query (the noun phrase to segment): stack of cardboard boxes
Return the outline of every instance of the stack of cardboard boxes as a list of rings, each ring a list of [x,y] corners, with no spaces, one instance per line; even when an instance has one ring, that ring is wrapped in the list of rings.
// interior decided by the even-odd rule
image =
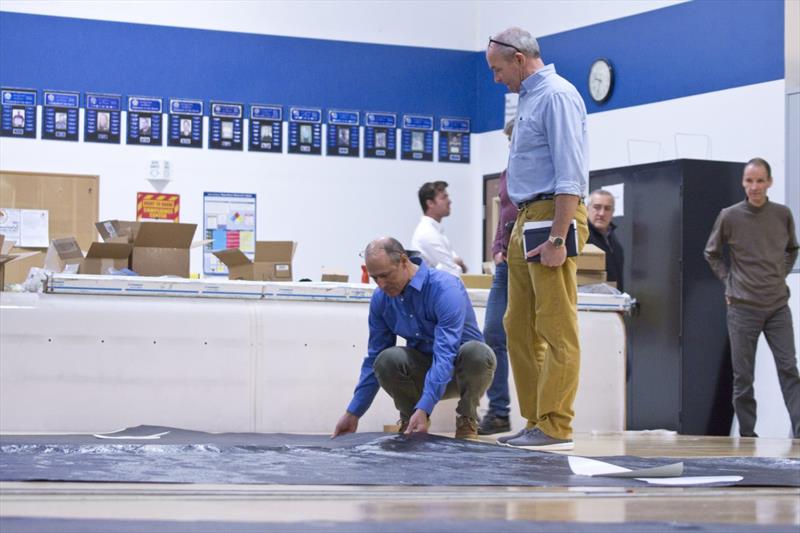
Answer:
[[[605,267],[605,252],[597,246],[587,243],[584,247],[581,253],[577,258],[577,283],[579,286],[607,282],[607,275]]]
[[[24,281],[31,267],[45,268],[50,271],[100,275],[112,274],[126,269],[140,276],[163,276],[190,277],[190,249],[205,242],[192,242],[197,224],[123,221],[119,220],[107,220],[94,224],[104,241],[92,243],[85,257],[76,239],[71,237],[52,240],[46,254],[39,252],[11,254],[12,242],[4,242],[0,233],[0,291],[3,285],[3,277],[13,266],[13,276],[5,276],[5,283],[20,283]],[[230,249],[213,252],[229,269],[229,279],[264,281],[293,281],[292,263],[297,243],[292,241],[257,241],[254,262],[238,249]],[[347,275],[328,273],[325,281],[347,281]]]
[[[107,274],[124,269],[128,269],[140,276],[172,276],[188,278],[190,274],[190,249],[193,245],[192,241],[196,228],[196,224],[146,222],[135,222],[111,220],[96,223],[96,227],[103,238],[103,242],[93,242],[85,257],[74,237],[52,240],[45,259],[45,268],[55,272],[73,272],[83,274]]]

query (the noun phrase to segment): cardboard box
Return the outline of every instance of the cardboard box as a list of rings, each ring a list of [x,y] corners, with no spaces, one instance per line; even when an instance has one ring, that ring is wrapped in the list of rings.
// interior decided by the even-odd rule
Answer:
[[[245,254],[238,249],[229,249],[213,252],[229,269],[229,279],[264,281],[292,281],[292,260],[298,243],[291,241],[256,241],[255,261],[251,261]]]
[[[37,251],[9,254],[6,258],[0,259],[0,290],[3,290],[5,283],[9,285],[23,283],[27,278],[31,268],[43,268],[45,255],[41,252]]]
[[[84,256],[74,236],[52,240],[46,254],[44,263],[47,270],[54,272],[64,272],[77,273]]]
[[[491,287],[493,276],[488,274],[462,274],[461,277],[462,281],[467,288],[490,289]]]
[[[606,282],[606,271],[582,270],[577,270],[577,285],[579,286]]]
[[[345,283],[349,282],[349,276],[345,274],[333,273],[323,273],[321,277],[321,281],[326,282],[341,282]]]
[[[131,268],[138,276],[161,276],[168,275],[188,278],[190,274],[190,251],[194,234],[196,230],[196,224],[174,223],[142,222],[139,226],[133,244],[133,249],[131,261]]]
[[[126,243],[131,244],[135,241],[141,222],[114,220],[107,220],[95,223],[96,228],[100,234],[104,242],[119,243]]]
[[[94,242],[90,247],[78,271],[81,274],[89,274],[104,275],[109,273],[109,269],[120,270],[128,267],[131,254],[133,248],[131,244],[116,242]]]
[[[576,257],[577,266],[578,270],[589,271],[605,271],[606,267],[605,252],[595,245],[587,243],[580,254]]]

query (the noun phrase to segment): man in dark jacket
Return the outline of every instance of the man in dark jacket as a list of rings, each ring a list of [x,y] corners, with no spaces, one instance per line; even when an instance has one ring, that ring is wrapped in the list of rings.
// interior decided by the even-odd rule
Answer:
[[[588,242],[602,249],[606,255],[606,262],[607,280],[614,282],[620,291],[624,292],[623,274],[624,254],[621,244],[614,234],[616,227],[612,222],[615,206],[614,196],[609,191],[598,189],[591,193],[587,207],[589,225],[589,235]]]

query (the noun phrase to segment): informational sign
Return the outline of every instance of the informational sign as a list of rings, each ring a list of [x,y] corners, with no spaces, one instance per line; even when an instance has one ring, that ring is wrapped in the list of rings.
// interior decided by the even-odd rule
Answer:
[[[0,109],[2,117],[0,121],[0,136],[28,138],[36,138],[37,110],[36,106],[37,94],[36,90],[7,88],[1,88],[0,93]]]
[[[321,151],[322,138],[321,133],[321,122],[322,116],[321,109],[317,108],[306,108],[292,107],[290,110],[288,138],[289,142],[288,153],[294,153],[320,155]]]
[[[624,216],[624,207],[625,203],[624,198],[624,183],[620,183],[616,184],[611,184],[600,187],[604,190],[612,194],[614,198],[614,218]]]
[[[408,160],[433,161],[433,139],[434,119],[432,115],[411,115],[405,114],[403,118],[401,159]]]
[[[121,121],[122,97],[118,95],[87,93],[85,99],[84,142],[108,143],[119,144],[121,137]]]
[[[254,259],[256,235],[256,194],[243,193],[204,192],[204,238],[212,241],[204,246],[203,258],[204,274],[215,275],[227,274],[227,267],[211,252],[231,248],[238,248],[252,260]]]
[[[162,146],[162,121],[163,103],[161,98],[130,96],[128,99],[127,144],[140,145],[151,145]]]
[[[170,99],[169,104],[169,125],[167,138],[169,146],[198,148],[202,148],[203,144],[203,102],[198,100],[174,99]]]
[[[213,149],[232,150],[243,151],[243,114],[244,106],[240,104],[216,102],[210,102],[211,113],[209,141],[209,148]]]
[[[13,241],[17,247],[49,247],[49,214],[48,210],[4,208],[0,207],[0,234],[4,234],[6,241]]]
[[[165,194],[137,192],[137,198],[136,221],[160,221],[179,222],[180,202],[180,195],[176,194]]]
[[[332,156],[342,156],[359,157],[359,152],[360,137],[359,134],[360,115],[359,111],[342,110],[328,110],[327,143],[327,155]]]
[[[470,159],[470,120],[462,118],[444,117],[440,118],[439,139],[439,162],[446,162],[469,163]]]
[[[42,128],[42,139],[57,140],[78,141],[79,129],[79,119],[80,93],[73,92],[44,91],[43,121]]]
[[[373,158],[396,159],[396,139],[397,115],[394,113],[365,112],[364,149],[364,157],[369,158]]]
[[[280,106],[268,105],[250,105],[250,120],[249,151],[273,152],[281,153],[283,149],[282,136],[282,124],[283,108]]]

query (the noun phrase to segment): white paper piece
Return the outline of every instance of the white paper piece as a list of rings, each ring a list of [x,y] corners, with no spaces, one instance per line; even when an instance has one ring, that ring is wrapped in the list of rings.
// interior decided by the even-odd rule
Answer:
[[[20,241],[19,247],[49,247],[49,212],[46,210],[22,209],[21,212]]]
[[[629,469],[594,459],[576,456],[568,456],[568,461],[570,468],[574,474],[588,476],[604,475],[614,473],[629,472]]]
[[[568,460],[573,473],[580,475],[625,478],[640,478],[644,477],[653,478],[670,478],[682,476],[684,464],[681,462],[649,468],[639,469],[634,470],[593,459],[574,456],[569,456]]]
[[[741,476],[684,476],[680,477],[660,478],[635,478],[653,485],[678,486],[720,483],[732,483],[741,481],[744,478]]]
[[[601,187],[601,189],[607,191],[613,195],[614,199],[614,217],[624,217],[624,183],[620,183],[618,184],[614,184]]]
[[[680,476],[683,470],[683,463],[676,463],[662,467],[634,470],[593,459],[576,456],[568,456],[568,462],[572,472],[578,475],[614,477],[628,477],[656,485],[677,486],[719,483],[731,483],[741,481],[743,476]],[[666,474],[668,477],[644,477],[657,471],[661,474]],[[679,469],[677,476],[671,474]]]
[[[137,435],[133,436],[129,435],[117,435],[118,433],[126,431],[129,428],[125,428],[117,431],[105,434],[93,434],[94,438],[105,439],[130,440],[152,440],[159,439],[160,437],[169,433],[169,431],[162,432],[149,435]]]

